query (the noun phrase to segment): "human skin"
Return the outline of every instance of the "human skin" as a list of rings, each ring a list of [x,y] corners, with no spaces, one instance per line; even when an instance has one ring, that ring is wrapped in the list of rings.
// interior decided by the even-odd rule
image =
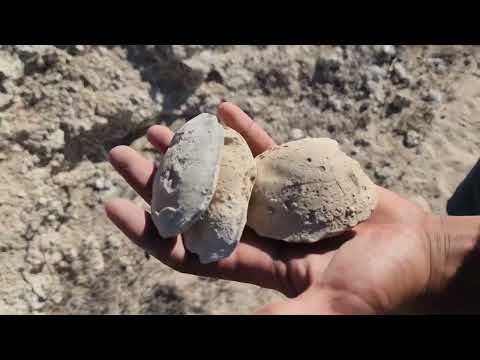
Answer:
[[[384,188],[378,187],[378,203],[370,218],[342,236],[309,244],[291,244],[258,236],[247,227],[238,246],[231,256],[218,262],[204,265],[184,248],[181,236],[173,238],[160,238],[148,213],[128,200],[118,199],[106,203],[106,213],[113,223],[136,244],[163,263],[179,272],[249,283],[279,291],[287,296],[288,300],[269,305],[259,310],[257,314],[382,314],[406,311],[428,313],[441,312],[476,311],[477,293],[471,283],[477,268],[477,245],[480,240],[480,216],[463,217],[441,216],[426,212],[411,202]],[[112,165],[148,204],[152,195],[152,183],[156,169],[154,164],[127,146],[118,146],[110,151],[110,160]],[[243,136],[255,156],[276,145],[268,134],[233,103],[223,103],[219,106],[217,116]],[[167,128],[156,124],[148,130],[147,137],[154,147],[164,153],[174,134]]]

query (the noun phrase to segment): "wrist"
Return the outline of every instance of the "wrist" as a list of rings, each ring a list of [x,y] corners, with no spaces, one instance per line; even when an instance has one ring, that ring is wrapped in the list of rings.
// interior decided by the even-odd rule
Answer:
[[[430,272],[427,287],[427,291],[435,293],[443,291],[453,280],[465,264],[467,260],[475,256],[480,244],[480,216],[432,216],[427,217],[425,228],[427,236],[427,240],[428,256],[430,264]],[[480,262],[477,267],[480,268]]]

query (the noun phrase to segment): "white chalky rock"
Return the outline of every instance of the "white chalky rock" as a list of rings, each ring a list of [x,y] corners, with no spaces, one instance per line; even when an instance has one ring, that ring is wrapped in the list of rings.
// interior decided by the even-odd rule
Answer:
[[[217,182],[221,152],[224,140],[224,131],[222,126],[214,115],[202,113],[189,121],[176,132],[169,148],[166,152],[154,179],[151,209],[152,219],[161,237],[171,237],[179,234],[186,230],[199,219],[201,215],[208,207],[212,199]]]
[[[256,175],[255,161],[248,145],[241,135],[231,128],[225,128],[224,146],[220,163],[220,170],[216,190],[213,198],[208,209],[201,219],[193,225],[183,235],[185,245],[188,250],[198,255],[200,263],[208,263],[220,260],[227,257],[233,252],[241,238],[247,219],[248,203],[250,198]]]
[[[359,164],[341,151],[336,141],[326,138],[308,138],[290,142],[267,151],[256,158],[257,176],[249,207],[247,224],[259,235],[288,242],[315,242],[323,238],[337,235],[368,219],[376,204],[377,196],[375,186],[361,168]]]

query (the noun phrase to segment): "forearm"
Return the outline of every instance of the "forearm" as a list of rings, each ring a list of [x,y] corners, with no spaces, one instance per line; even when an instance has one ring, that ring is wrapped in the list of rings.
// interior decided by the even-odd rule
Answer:
[[[430,253],[432,266],[430,288],[435,291],[440,291],[449,286],[452,281],[457,280],[459,273],[462,272],[462,277],[471,277],[480,278],[480,216],[436,216],[431,219],[429,223],[430,229]],[[465,273],[465,267],[468,265],[468,272]],[[469,272],[475,272],[475,274],[467,273]]]

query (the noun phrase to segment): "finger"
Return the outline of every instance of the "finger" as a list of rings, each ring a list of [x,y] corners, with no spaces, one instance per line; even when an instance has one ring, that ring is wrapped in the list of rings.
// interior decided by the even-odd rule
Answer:
[[[162,262],[175,270],[196,275],[205,276],[250,283],[278,290],[278,281],[273,266],[271,245],[267,241],[263,243],[247,238],[237,248],[231,256],[216,263],[201,264],[196,256],[185,250],[180,236],[174,239],[164,239],[159,236],[149,214],[128,200],[118,199],[107,203],[105,207],[107,215],[112,222],[131,240],[137,245]]]
[[[161,238],[158,234],[149,214],[139,207],[128,200],[119,199],[108,202],[105,207],[108,217],[123,233],[137,245],[166,265],[180,272],[253,284],[279,291],[290,297],[298,295],[298,286],[292,283],[287,271],[286,259],[281,250],[283,244],[256,236],[250,229],[246,229],[241,242],[230,256],[218,262],[207,264],[201,264],[197,256],[186,250],[180,236],[170,239]],[[328,252],[321,255],[316,255],[314,272],[321,273],[330,261],[332,253]],[[288,252],[289,248],[284,248]]]
[[[152,195],[152,185],[156,169],[153,163],[142,156],[139,153],[127,146],[121,145],[112,149],[109,154],[109,161],[115,169],[139,195],[148,203],[150,203]]]
[[[130,201],[123,199],[116,199],[110,201],[104,206],[108,217],[132,242],[168,266],[173,267],[184,259],[185,255],[185,251],[180,237],[172,238],[161,238],[158,234],[149,214],[139,207]]]
[[[244,137],[250,148],[254,156],[259,154],[270,148],[275,146],[275,143],[271,137],[255,122],[244,112],[237,106],[229,102],[225,102],[219,105],[217,113],[218,118],[224,122],[227,125],[240,133]]]
[[[164,126],[158,125],[154,125],[148,129],[147,134],[147,138],[150,143],[157,149],[163,153],[167,150],[174,135],[174,133],[168,128]]]

